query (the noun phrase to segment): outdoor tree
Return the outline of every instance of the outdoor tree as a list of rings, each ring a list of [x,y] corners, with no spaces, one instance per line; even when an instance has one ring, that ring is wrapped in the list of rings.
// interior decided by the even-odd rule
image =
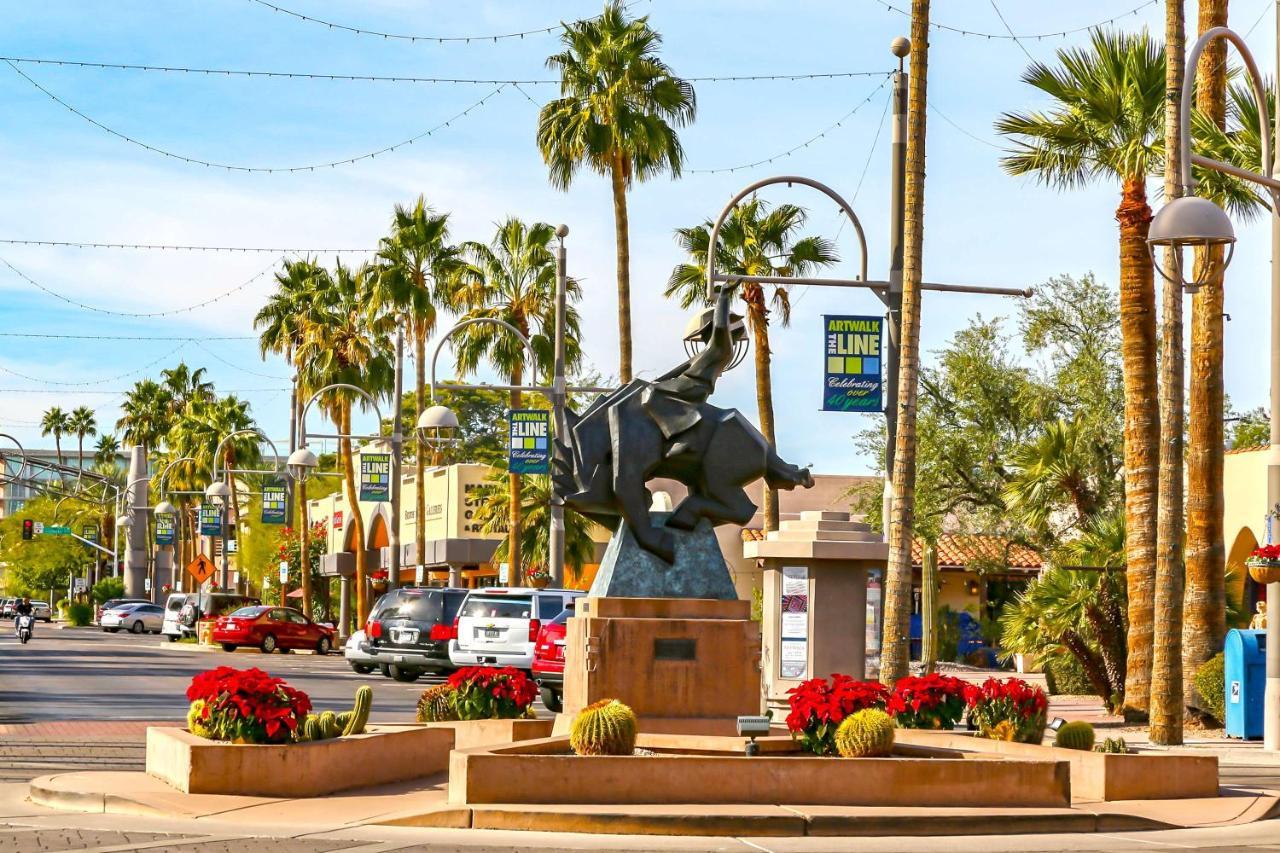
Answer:
[[[0,565],[4,566],[4,586],[7,594],[47,597],[51,590],[66,590],[72,576],[81,574],[95,559],[81,542],[69,536],[40,533],[28,541],[22,538],[23,519],[28,519],[48,525],[78,524],[78,516],[64,509],[56,516],[54,502],[46,497],[27,500],[19,512],[0,520]]]

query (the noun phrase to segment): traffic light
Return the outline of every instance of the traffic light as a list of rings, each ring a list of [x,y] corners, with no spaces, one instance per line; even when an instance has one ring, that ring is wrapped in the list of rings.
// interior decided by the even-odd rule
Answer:
[[[31,519],[23,519],[22,524],[22,540],[32,540],[34,535],[34,521]]]

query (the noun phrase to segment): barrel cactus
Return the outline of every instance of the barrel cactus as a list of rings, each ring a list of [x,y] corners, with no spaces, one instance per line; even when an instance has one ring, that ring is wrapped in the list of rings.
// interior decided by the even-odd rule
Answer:
[[[363,733],[368,721],[371,707],[373,692],[368,685],[357,688],[353,710],[347,714],[342,715],[345,719],[341,730],[342,736],[349,736]]]
[[[1110,754],[1128,754],[1129,750],[1123,737],[1113,738],[1108,737],[1104,739],[1103,743],[1094,747],[1095,752]]]
[[[422,722],[444,722],[455,721],[459,719],[455,702],[456,696],[455,688],[447,682],[429,688],[423,691],[419,700],[417,708],[417,721]]]
[[[637,732],[637,718],[631,708],[615,699],[603,699],[587,706],[576,716],[571,726],[570,745],[577,755],[631,755],[634,751]]]
[[[895,729],[893,719],[886,713],[878,709],[868,708],[854,713],[844,719],[839,726],[835,735],[835,745],[840,756],[851,758],[888,756],[892,751],[895,738]]]
[[[1057,731],[1055,738],[1054,745],[1063,748],[1087,751],[1092,750],[1095,742],[1095,735],[1093,727],[1090,723],[1081,721],[1074,721],[1063,724]]]

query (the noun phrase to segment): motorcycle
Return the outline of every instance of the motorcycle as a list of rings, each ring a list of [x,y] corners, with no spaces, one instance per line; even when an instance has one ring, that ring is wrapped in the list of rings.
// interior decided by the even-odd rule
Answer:
[[[25,644],[32,638],[32,630],[34,622],[34,616],[30,615],[21,615],[17,617],[17,632],[21,643]]]

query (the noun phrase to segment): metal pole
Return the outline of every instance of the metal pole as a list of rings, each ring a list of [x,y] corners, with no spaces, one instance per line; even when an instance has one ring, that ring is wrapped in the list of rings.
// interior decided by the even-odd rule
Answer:
[[[1270,385],[1270,442],[1267,471],[1267,497],[1269,510],[1273,510],[1280,502],[1280,213],[1273,204],[1271,219],[1272,259],[1271,264]],[[1264,701],[1264,750],[1280,751],[1280,606],[1280,582],[1267,585],[1268,616],[1266,634],[1266,683]],[[1276,68],[1280,71],[1280,17],[1276,17]],[[1273,140],[1280,140],[1280,110],[1276,111]],[[1263,169],[1274,174],[1275,159]],[[1276,0],[1276,10],[1280,15],[1280,0]]]
[[[401,563],[400,527],[403,445],[402,422],[403,371],[404,361],[404,337],[402,324],[397,324],[396,341],[396,357],[394,377],[393,420],[391,440],[392,454],[390,494],[391,516],[389,528],[390,564],[388,568],[388,591],[394,590],[399,586]]]
[[[558,432],[563,421],[566,401],[565,352],[565,332],[567,289],[566,272],[566,252],[563,239],[570,233],[567,225],[561,224],[555,229],[558,240],[556,252],[556,312],[554,334],[554,349],[553,376],[551,400],[553,410],[552,419]],[[565,530],[563,501],[554,488],[551,490],[550,511],[551,518],[549,536],[550,585],[554,588],[563,588],[565,573]],[[557,434],[557,439],[565,438]]]
[[[882,502],[882,525],[884,541],[888,541],[893,495],[892,476],[896,446],[898,381],[904,260],[905,220],[905,183],[907,136],[907,107],[908,73],[903,70],[904,52],[899,58],[899,69],[893,76],[893,119],[891,127],[891,149],[890,254],[889,287],[882,297],[887,309],[887,340],[885,344],[885,404],[886,432],[884,488]],[[883,614],[883,598],[880,613]]]

